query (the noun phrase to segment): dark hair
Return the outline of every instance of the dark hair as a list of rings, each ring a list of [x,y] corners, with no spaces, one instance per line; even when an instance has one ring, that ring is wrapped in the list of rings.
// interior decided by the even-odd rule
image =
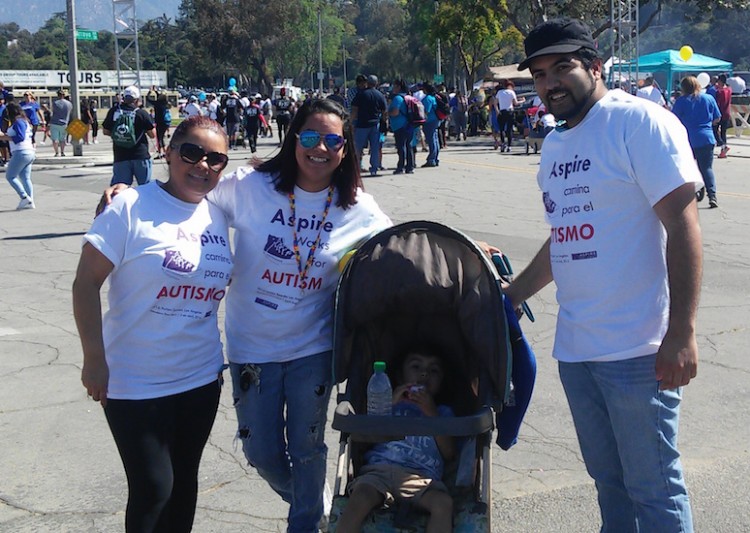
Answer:
[[[298,167],[295,153],[297,140],[296,136],[301,130],[308,117],[317,114],[332,114],[337,116],[343,121],[343,135],[346,140],[344,147],[345,152],[343,160],[333,174],[332,181],[338,192],[338,198],[337,205],[345,209],[355,204],[357,188],[363,187],[360,172],[360,167],[357,159],[352,128],[348,113],[338,102],[330,99],[308,98],[296,112],[286,135],[281,149],[277,155],[272,158],[257,165],[256,169],[260,171],[275,174],[274,181],[276,190],[285,193],[293,192],[296,183],[298,172]]]
[[[599,53],[595,50],[587,48],[582,48],[572,54],[576,57],[582,62],[584,70],[590,70],[595,60],[600,59]]]
[[[408,90],[408,86],[404,80],[400,78],[396,78],[392,83],[394,86],[397,85],[401,88],[401,92],[407,92]]]
[[[16,102],[9,102],[6,108],[7,112],[7,116],[8,120],[12,122],[19,116],[23,119],[28,121],[25,111],[22,109],[21,105]]]
[[[425,82],[422,87],[425,93],[430,95],[434,95],[435,93],[435,89],[433,85]]]
[[[718,75],[718,81],[722,82],[722,83],[726,84],[727,79],[727,75],[722,73]]]
[[[178,145],[195,129],[205,129],[217,133],[228,143],[227,134],[223,127],[215,121],[206,116],[196,115],[183,120],[175,129],[172,135],[169,146],[174,147]]]

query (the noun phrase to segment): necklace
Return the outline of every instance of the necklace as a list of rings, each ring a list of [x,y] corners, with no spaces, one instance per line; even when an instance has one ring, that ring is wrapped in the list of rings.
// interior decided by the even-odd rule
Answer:
[[[293,250],[297,264],[300,278],[300,281],[304,281],[313,262],[315,253],[320,243],[321,233],[326,221],[333,198],[334,186],[330,184],[322,217],[319,223],[318,233],[315,241],[311,247],[303,270],[297,232],[296,217],[296,207],[295,196],[293,191],[288,194],[291,213],[291,217],[293,232]]]

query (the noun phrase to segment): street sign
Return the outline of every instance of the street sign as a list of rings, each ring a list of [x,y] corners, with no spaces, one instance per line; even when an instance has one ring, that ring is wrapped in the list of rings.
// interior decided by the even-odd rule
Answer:
[[[442,83],[446,80],[445,79],[444,75],[440,74],[436,74],[433,78],[433,82],[436,84]]]
[[[98,41],[98,32],[91,30],[84,30],[76,29],[76,39],[84,41]]]
[[[66,129],[67,133],[69,133],[74,140],[79,141],[84,137],[89,130],[89,126],[81,121],[80,119],[75,119],[70,121],[70,122]]]

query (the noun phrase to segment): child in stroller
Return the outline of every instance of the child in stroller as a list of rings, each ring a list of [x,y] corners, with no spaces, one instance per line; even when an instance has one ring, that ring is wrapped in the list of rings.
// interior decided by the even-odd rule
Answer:
[[[533,355],[500,288],[500,276],[489,257],[471,239],[457,231],[434,222],[415,221],[388,228],[361,245],[346,263],[336,294],[333,355],[335,384],[346,384],[344,392],[339,392],[332,427],[341,432],[329,532],[336,533],[349,498],[343,489],[359,477],[367,462],[366,456],[375,444],[411,437],[451,437],[456,445],[453,459],[446,460],[442,479],[452,497],[452,526],[454,533],[487,533],[491,532],[491,443],[495,417],[498,423],[497,444],[507,451],[516,441],[518,430],[533,389],[535,370]],[[455,416],[370,416],[366,413],[366,388],[376,360],[385,362],[388,369],[400,369],[403,363],[396,358],[414,346],[434,346],[427,352],[440,354],[445,377],[435,403],[450,406]],[[406,501],[367,513],[360,530],[365,533],[424,532],[429,518]],[[516,365],[516,348],[525,344],[526,361]],[[397,384],[409,381],[393,375]]]
[[[432,533],[452,531],[452,499],[445,484],[441,481],[444,468],[444,461],[452,459],[455,453],[455,442],[451,436],[408,436],[404,439],[376,444],[365,456],[365,465],[349,487],[349,500],[338,524],[338,533],[359,533],[363,521],[372,510],[385,504],[390,505],[396,500],[406,500],[429,513],[426,531]],[[423,346],[409,349],[403,358],[398,381],[393,393],[393,416],[453,416],[453,410],[446,404],[437,405],[445,375],[442,359],[435,347]]]
[[[528,114],[527,116],[533,123],[526,141],[526,155],[530,154],[529,153],[532,146],[536,155],[541,148],[545,137],[555,128],[555,120],[553,115],[547,112],[544,107],[534,108],[533,120]]]

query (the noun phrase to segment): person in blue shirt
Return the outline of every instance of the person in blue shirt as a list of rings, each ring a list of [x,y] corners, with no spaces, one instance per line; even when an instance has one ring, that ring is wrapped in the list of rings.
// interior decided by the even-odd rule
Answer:
[[[35,138],[37,130],[41,124],[43,128],[46,124],[45,119],[41,109],[40,105],[36,100],[32,92],[28,91],[24,93],[24,101],[20,104],[25,113],[32,127],[31,139],[34,146],[35,144]]]
[[[436,113],[437,103],[435,95],[435,87],[426,82],[423,87],[426,94],[422,102],[425,108],[426,120],[423,126],[425,138],[429,151],[427,161],[422,167],[437,167],[439,164],[439,153],[440,149],[437,131],[440,124],[440,120]]]
[[[405,99],[408,89],[406,84],[401,78],[393,82],[392,98],[388,110],[390,122],[390,127],[394,134],[395,141],[398,158],[397,166],[393,174],[401,174],[405,172],[408,174],[414,173],[414,153],[411,147],[411,143],[414,127],[409,123]]]
[[[377,444],[365,454],[365,465],[349,487],[349,501],[337,525],[337,531],[341,533],[360,532],[362,523],[371,511],[385,504],[389,505],[398,500],[410,500],[415,506],[430,513],[426,531],[432,533],[452,531],[453,502],[442,479],[445,461],[455,457],[455,442],[451,436],[408,436],[402,439]],[[421,346],[407,350],[403,358],[398,383],[393,392],[393,415],[418,417],[454,416],[450,407],[438,404],[446,372],[442,357],[430,346]]]
[[[713,160],[713,151],[716,141],[712,125],[718,124],[721,119],[721,114],[716,101],[712,96],[701,92],[701,86],[695,76],[687,76],[681,80],[680,85],[683,95],[676,100],[672,110],[687,129],[689,142],[706,187],[697,193],[698,202],[703,199],[705,193],[709,196],[709,208],[718,208],[716,193],[716,181],[712,166]]]

